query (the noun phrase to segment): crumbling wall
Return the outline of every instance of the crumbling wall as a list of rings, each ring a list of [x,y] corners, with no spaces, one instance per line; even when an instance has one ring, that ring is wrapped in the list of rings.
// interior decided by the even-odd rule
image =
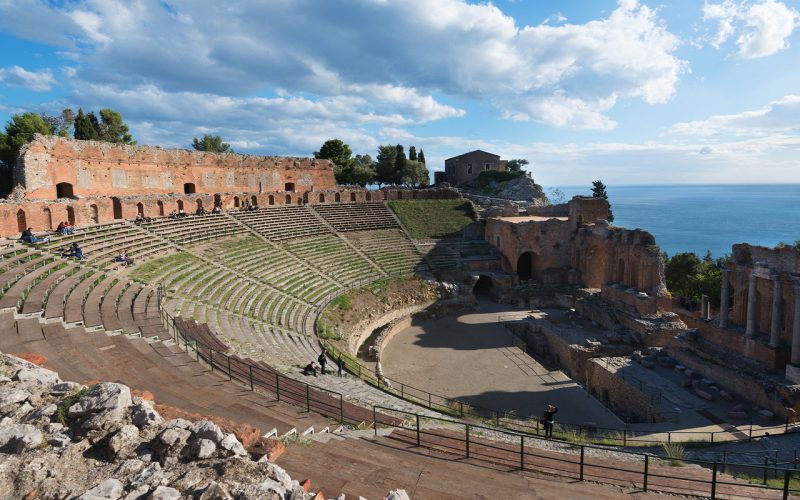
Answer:
[[[270,157],[229,153],[212,153],[147,146],[129,146],[97,141],[78,141],[52,136],[36,135],[32,142],[23,147],[14,170],[14,183],[22,186],[27,199],[56,199],[55,184],[70,183],[76,196],[118,196],[183,192],[185,184],[193,184],[196,193],[238,192],[259,193],[270,191],[284,191],[287,183],[293,183],[295,191],[303,192],[336,188],[332,164],[329,160],[283,157]]]

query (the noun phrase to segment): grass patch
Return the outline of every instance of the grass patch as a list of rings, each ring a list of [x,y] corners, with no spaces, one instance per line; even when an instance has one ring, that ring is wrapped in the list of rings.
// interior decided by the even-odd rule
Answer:
[[[668,458],[667,463],[672,466],[679,467],[684,465],[683,461],[685,458],[685,449],[682,444],[674,443],[663,443],[662,448],[664,452]]]
[[[450,236],[459,236],[464,228],[475,220],[476,215],[472,203],[465,200],[430,200],[390,201],[389,206],[398,216],[413,238],[418,239],[438,239]]]
[[[131,273],[130,277],[135,280],[142,281],[146,283],[150,283],[167,270],[176,268],[193,261],[198,260],[192,255],[185,252],[180,252],[175,254],[151,260],[135,268]]]
[[[56,418],[59,423],[66,425],[67,419],[67,412],[70,406],[78,402],[86,393],[89,389],[83,388],[62,401],[58,406],[56,414]]]

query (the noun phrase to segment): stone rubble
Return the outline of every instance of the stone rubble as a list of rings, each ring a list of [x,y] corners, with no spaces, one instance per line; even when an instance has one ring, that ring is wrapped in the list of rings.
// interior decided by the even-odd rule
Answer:
[[[198,498],[202,500],[247,499],[270,499],[303,500],[323,497],[308,491],[281,468],[264,457],[254,461],[234,434],[225,434],[217,424],[207,420],[163,419],[149,401],[132,395],[129,387],[119,383],[101,382],[87,387],[76,383],[61,381],[56,373],[16,357],[0,353],[0,491],[5,498],[70,498],[84,500],[113,500]],[[404,490],[393,490],[385,497],[400,500],[409,498]]]

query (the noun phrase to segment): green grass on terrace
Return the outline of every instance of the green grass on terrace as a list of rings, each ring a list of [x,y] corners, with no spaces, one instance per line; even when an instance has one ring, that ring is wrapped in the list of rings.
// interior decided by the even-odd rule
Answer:
[[[155,278],[163,274],[169,270],[198,259],[191,254],[184,252],[174,254],[149,261],[135,268],[132,272],[130,277],[150,284]]]
[[[460,236],[462,229],[474,221],[475,214],[471,202],[463,200],[424,200],[392,201],[388,203],[390,207],[397,215],[408,230],[414,239],[437,239]]]

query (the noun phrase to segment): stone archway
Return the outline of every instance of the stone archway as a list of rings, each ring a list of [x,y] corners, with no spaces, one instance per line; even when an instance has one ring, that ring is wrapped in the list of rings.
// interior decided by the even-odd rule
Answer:
[[[324,194],[322,193],[320,193],[319,196],[319,203],[325,203],[326,199]]]
[[[52,216],[51,210],[48,208],[44,208],[43,210],[46,227],[46,229],[51,230],[53,229],[53,225]]]
[[[91,214],[91,218],[94,223],[97,224],[99,223],[99,210],[97,205],[96,204],[92,204],[91,206],[90,204]],[[162,206],[163,208],[163,203]]]
[[[18,229],[20,233],[27,229],[27,220],[25,211],[23,209],[19,209],[16,214]]]
[[[356,202],[356,194],[355,192],[351,192],[350,195],[350,201],[352,202]]]
[[[75,211],[73,207],[69,206],[66,210],[67,210],[67,215],[69,224],[74,226],[76,224],[76,220]]]
[[[122,219],[122,205],[120,199],[112,196],[113,214],[114,219]]]
[[[157,204],[158,208],[158,212],[159,216],[164,216],[165,214],[164,204],[163,201],[158,201]]]
[[[478,279],[473,287],[473,293],[475,296],[486,295],[490,295],[492,291],[493,287],[493,281],[491,277],[486,275],[479,275]]]
[[[291,205],[292,201],[291,195],[287,194],[285,197],[285,204],[289,205],[290,203]]]
[[[536,254],[529,251],[524,252],[518,257],[516,266],[517,276],[520,281],[527,281],[535,278],[535,264]]]
[[[73,184],[65,182],[60,183],[56,184],[56,198],[72,198],[74,195],[73,188]]]
[[[136,206],[137,206],[137,212],[140,216],[144,217],[144,207],[143,203],[139,202]]]
[[[275,199],[274,195],[269,195],[268,198],[268,205],[275,205]]]

